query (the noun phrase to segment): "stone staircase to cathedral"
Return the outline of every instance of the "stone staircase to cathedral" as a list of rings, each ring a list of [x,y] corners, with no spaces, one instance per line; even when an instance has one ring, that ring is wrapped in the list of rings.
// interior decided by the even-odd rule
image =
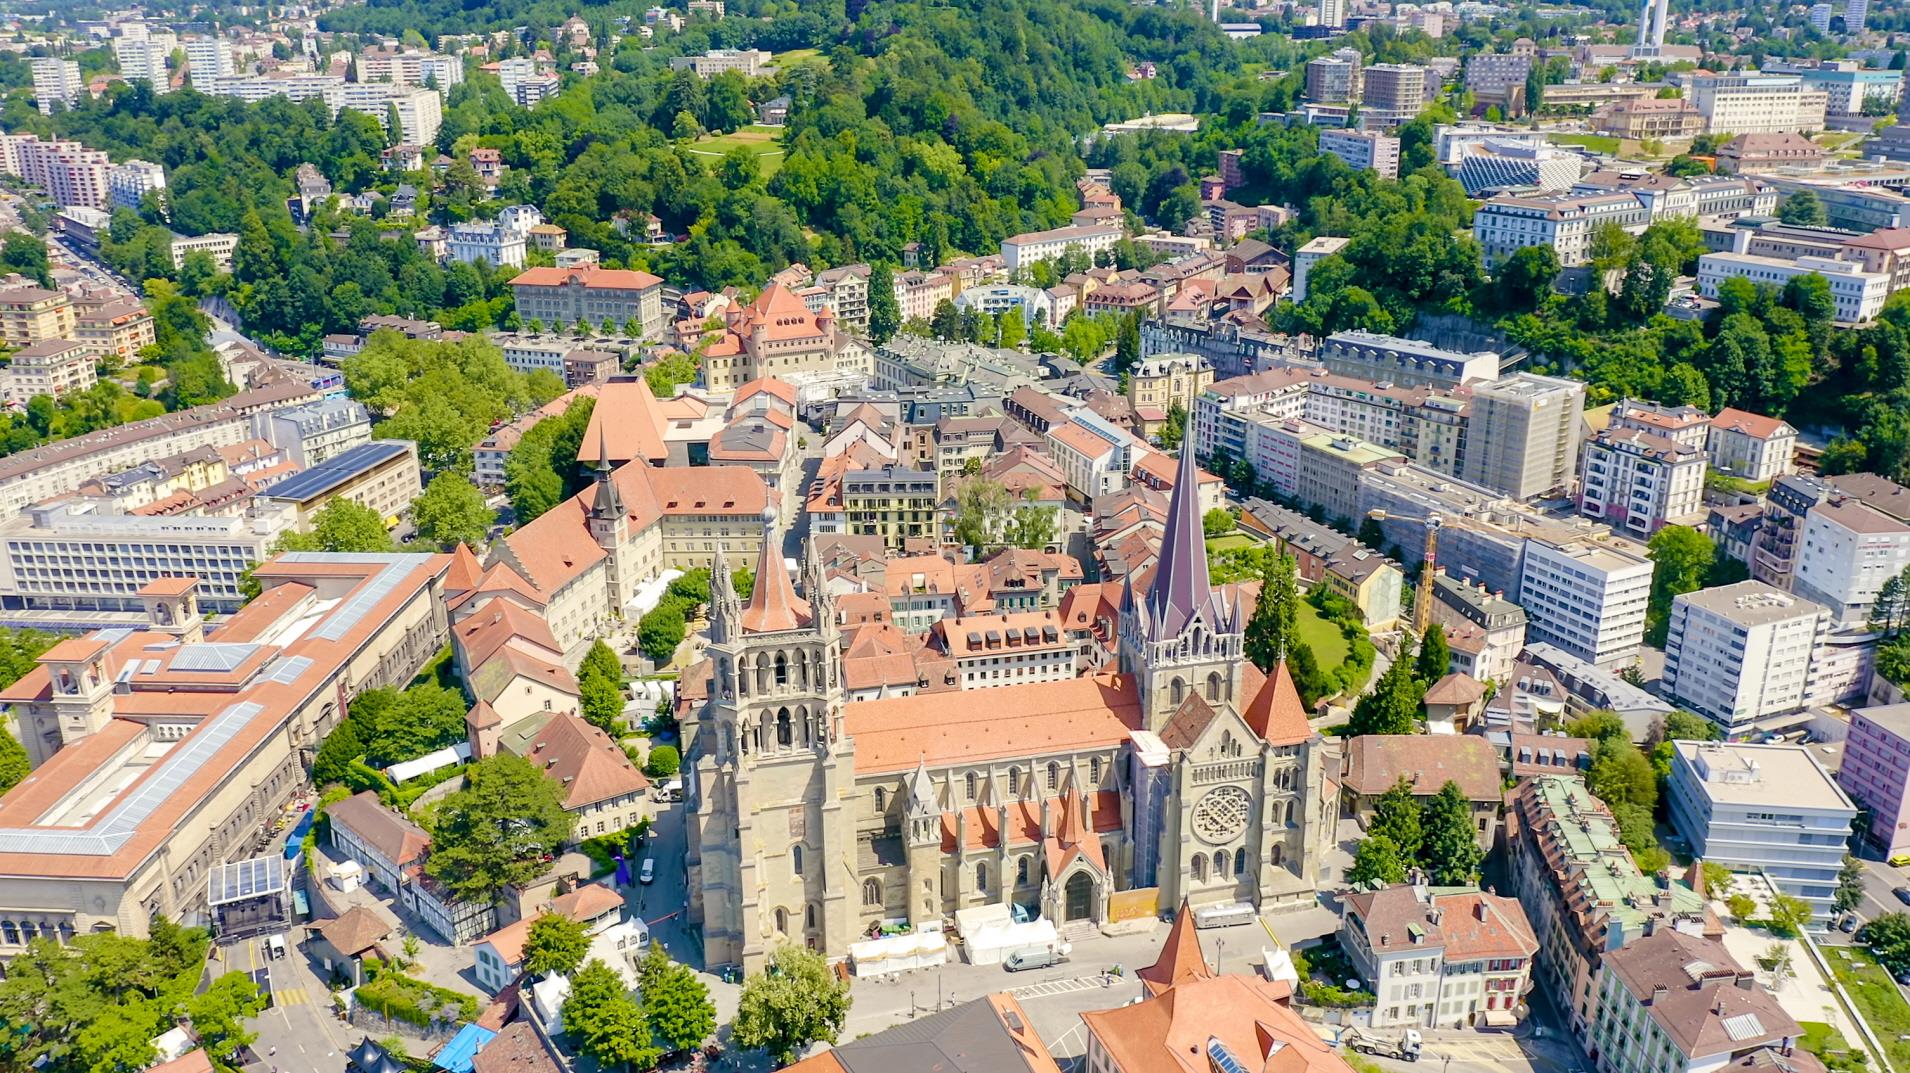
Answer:
[[[1093,938],[1100,937],[1100,926],[1092,921],[1078,921],[1064,925],[1058,929],[1058,936],[1063,941],[1071,943]]]

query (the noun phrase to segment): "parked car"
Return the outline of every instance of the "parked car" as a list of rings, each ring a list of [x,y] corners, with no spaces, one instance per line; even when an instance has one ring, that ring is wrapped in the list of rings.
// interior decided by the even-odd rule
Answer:
[[[1898,900],[1906,905],[1910,905],[1910,887],[1905,887],[1901,886],[1893,889],[1893,894]]]
[[[1050,967],[1063,961],[1062,953],[1051,947],[1025,949],[1012,954],[1002,962],[1005,971],[1012,972]]]
[[[1838,924],[1839,930],[1847,934],[1854,933],[1861,924],[1860,919],[1854,914],[1846,914]]]
[[[638,878],[641,884],[650,884],[654,881],[655,875],[654,858],[646,858],[642,862]]]

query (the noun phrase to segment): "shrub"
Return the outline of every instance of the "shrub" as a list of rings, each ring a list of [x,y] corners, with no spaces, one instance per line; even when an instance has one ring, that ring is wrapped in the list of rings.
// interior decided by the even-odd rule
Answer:
[[[356,990],[357,1001],[378,1013],[419,1026],[427,1026],[447,1007],[455,1007],[457,1017],[465,1021],[475,1021],[479,1012],[474,998],[405,975],[395,971],[385,970]]]
[[[668,744],[653,746],[644,765],[644,773],[654,779],[669,778],[678,772],[680,764],[680,754],[677,748]]]

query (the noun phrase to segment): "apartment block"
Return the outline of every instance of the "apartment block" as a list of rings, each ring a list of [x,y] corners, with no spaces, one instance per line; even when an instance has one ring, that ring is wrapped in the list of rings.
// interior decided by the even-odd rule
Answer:
[[[166,176],[162,165],[140,160],[131,160],[113,167],[108,174],[109,197],[113,208],[139,209],[148,194],[163,192],[166,188]]]
[[[1340,237],[1322,236],[1310,240],[1294,254],[1291,299],[1296,303],[1305,302],[1307,295],[1307,282],[1310,271],[1318,262],[1340,252],[1352,240]]]
[[[235,71],[231,45],[223,39],[216,37],[187,37],[180,43],[186,56],[191,84],[202,92],[209,92],[216,79],[232,77]]]
[[[75,320],[72,338],[87,345],[97,353],[115,355],[122,359],[131,359],[144,347],[156,340],[155,322],[150,313],[136,300],[128,298],[114,298],[107,300],[83,300],[75,304]]]
[[[676,70],[689,69],[702,78],[708,79],[727,71],[736,71],[751,79],[763,74],[770,66],[773,58],[770,52],[757,49],[711,49],[702,54],[672,58],[669,65]]]
[[[23,406],[35,396],[59,397],[88,389],[96,383],[96,353],[91,346],[71,339],[51,339],[29,344],[14,353],[4,376],[5,398],[10,404]]]
[[[1829,920],[1839,871],[1857,809],[1805,745],[1678,741],[1673,744],[1674,754],[1669,784],[1669,813],[1673,827],[1689,841],[1695,857],[1742,871],[1762,871],[1781,892],[1810,902],[1816,922]]]
[[[1857,498],[1833,493],[1829,499],[1810,507],[1804,518],[1793,573],[1792,591],[1828,608],[1833,623],[1840,627],[1857,627],[1866,622],[1881,585],[1910,567],[1910,524]]]
[[[1055,259],[1072,250],[1090,256],[1112,247],[1124,234],[1119,226],[1090,226],[1069,227],[1016,235],[1002,240],[1000,250],[1004,270],[1010,274],[1027,269],[1037,262]]]
[[[939,475],[933,471],[922,471],[893,466],[875,469],[846,471],[841,478],[841,493],[848,534],[879,536],[890,550],[900,550],[909,539],[938,539]]]
[[[1434,892],[1422,883],[1349,893],[1343,900],[1340,940],[1361,979],[1372,981],[1375,1001],[1370,1024],[1377,1029],[1408,1027],[1466,1028],[1516,1025],[1516,1010],[1524,1004],[1539,943],[1517,899],[1468,890]]]
[[[1323,104],[1341,104],[1358,101],[1360,96],[1362,61],[1359,49],[1338,49],[1333,55],[1314,58],[1306,63],[1304,95],[1309,102]]]
[[[1631,230],[1640,230],[1649,224],[1649,209],[1630,192],[1588,195],[1500,195],[1487,201],[1473,216],[1473,233],[1489,266],[1495,267],[1521,249],[1534,246],[1551,246],[1562,267],[1576,267],[1590,262],[1593,236],[1607,223]]]
[[[1642,557],[1612,546],[1580,541],[1561,543],[1532,539],[1525,548],[1517,600],[1528,614],[1528,640],[1554,644],[1571,655],[1605,669],[1632,661],[1644,637],[1646,608],[1650,592],[1652,564]]]
[[[1711,467],[1731,476],[1754,482],[1767,482],[1792,471],[1798,431],[1781,419],[1726,407],[1712,418],[1706,446],[1708,462]]]
[[[351,399],[339,398],[273,411],[255,416],[252,421],[254,434],[277,448],[302,469],[308,469],[371,441],[372,419],[363,404]]]
[[[1580,514],[1602,520],[1625,532],[1644,538],[1668,524],[1694,517],[1701,511],[1706,463],[1703,451],[1682,445],[1668,438],[1633,428],[1619,429],[1608,428],[1600,431],[1584,444],[1578,496]]]
[[[106,154],[71,141],[43,141],[29,134],[11,136],[7,162],[25,182],[41,187],[52,201],[62,207],[78,206],[104,211],[110,204],[109,182],[112,166]]]
[[[86,84],[80,73],[77,61],[51,57],[33,58],[29,63],[34,97],[40,114],[51,115],[56,109],[68,109],[74,107],[86,92]]]
[[[20,347],[38,343],[72,338],[75,328],[75,314],[71,300],[64,292],[32,286],[24,286],[0,290],[0,341],[10,347]]]
[[[170,88],[167,66],[170,51],[160,42],[143,38],[118,37],[112,40],[112,49],[122,77],[131,83],[145,82],[154,93],[165,93]]]
[[[1398,177],[1400,158],[1398,138],[1375,131],[1360,131],[1340,129],[1324,129],[1319,136],[1319,149],[1338,158],[1355,170],[1370,170],[1385,178],[1394,179]]]
[[[1582,381],[1520,373],[1473,386],[1467,448],[1459,475],[1470,482],[1505,493],[1515,499],[1527,500],[1566,488],[1577,470],[1585,392]]]
[[[284,504],[297,510],[296,529],[309,531],[318,512],[335,499],[347,499],[374,510],[390,529],[423,490],[416,444],[408,441],[375,440],[346,450],[310,468],[273,483],[258,494],[262,502]]]
[[[1357,517],[1360,480],[1364,471],[1385,463],[1402,463],[1407,460],[1396,452],[1347,436],[1331,433],[1315,433],[1301,438],[1294,497],[1306,508],[1319,508],[1327,517],[1344,525]]]
[[[1360,119],[1363,126],[1382,130],[1394,128],[1415,118],[1427,103],[1427,69],[1421,66],[1406,64],[1375,64],[1365,68],[1361,74]]]
[[[1868,814],[1867,838],[1892,862],[1910,853],[1910,702],[1859,709],[1851,713],[1844,758],[1838,773],[1838,782],[1857,806]]]
[[[1158,415],[1158,420],[1165,420],[1177,402],[1185,413],[1192,413],[1199,397],[1214,381],[1212,365],[1198,354],[1156,354],[1144,359],[1129,371],[1127,401],[1146,419],[1151,415]]]
[[[232,258],[238,243],[238,236],[234,233],[209,233],[195,236],[174,235],[171,245],[171,256],[176,270],[183,267],[187,257],[195,253],[204,253],[210,258],[215,269],[224,272],[231,271]]]
[[[430,87],[444,92],[463,81],[463,63],[461,57],[414,50],[392,51],[368,47],[357,55],[357,78],[362,83],[388,83],[401,86]]]
[[[1800,1064],[1797,1046],[1803,1030],[1774,995],[1761,986],[1755,971],[1740,964],[1721,942],[1673,929],[1661,929],[1607,955],[1600,982],[1599,1017],[1590,1035],[1597,1073],[1695,1073],[1723,1069],[1785,1069]]]
[[[1732,738],[1748,732],[1761,720],[1802,710],[1809,701],[1813,653],[1829,624],[1829,612],[1813,602],[1753,579],[1685,594],[1674,598],[1665,650],[1664,687],[1673,698],[1716,723]]]

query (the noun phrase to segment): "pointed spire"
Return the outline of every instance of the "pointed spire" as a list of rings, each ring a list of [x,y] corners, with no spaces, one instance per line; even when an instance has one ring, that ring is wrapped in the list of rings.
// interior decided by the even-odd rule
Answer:
[[[919,760],[917,769],[910,775],[908,783],[909,797],[908,810],[910,814],[931,814],[939,812],[933,780],[927,767],[924,754]]]
[[[596,471],[600,474],[608,473],[612,468],[610,464],[607,445],[607,431],[604,426],[600,424],[599,431],[599,443],[598,456],[595,465]]]
[[[1147,596],[1148,619],[1157,627],[1156,640],[1179,635],[1199,610],[1211,604],[1212,592],[1198,501],[1199,470],[1194,458],[1191,414],[1180,452],[1178,475],[1172,493],[1157,569]]]
[[[1206,961],[1200,945],[1188,903],[1183,899],[1160,955],[1154,964],[1136,973],[1149,997],[1191,980],[1214,978],[1215,974]]]
[[[763,513],[765,531],[750,600],[741,617],[741,625],[746,632],[771,632],[795,629],[810,622],[810,605],[797,598],[781,552],[781,534],[773,507],[766,507]]]

